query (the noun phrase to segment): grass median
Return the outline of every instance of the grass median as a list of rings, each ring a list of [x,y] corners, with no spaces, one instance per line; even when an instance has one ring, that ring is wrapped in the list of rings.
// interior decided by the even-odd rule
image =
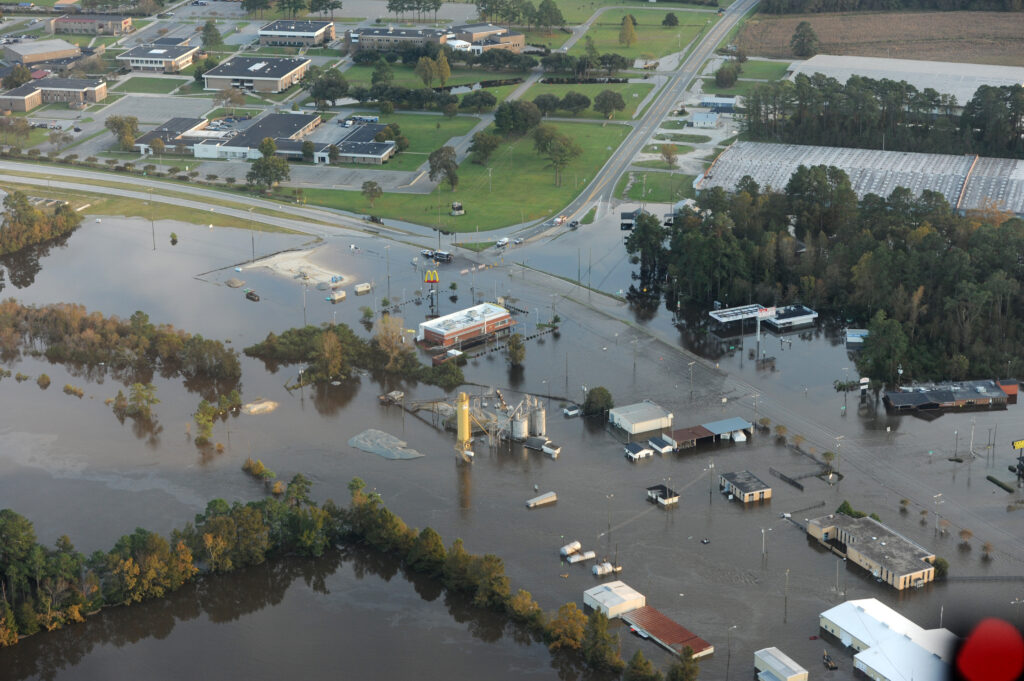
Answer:
[[[719,19],[715,13],[682,11],[676,6],[658,10],[609,11],[603,14],[587,31],[599,53],[616,53],[632,59],[640,58],[653,59],[681,51],[706,28],[710,28]],[[636,30],[638,40],[628,47],[619,43],[619,36],[622,20],[627,14],[631,14],[639,21]],[[679,18],[679,25],[670,27],[662,26],[661,22],[670,10]],[[585,54],[585,40],[579,40],[568,52],[574,55]]]
[[[521,99],[533,101],[537,96],[544,94],[553,94],[561,99],[570,91],[585,95],[593,101],[598,94],[605,90],[610,90],[621,94],[625,104],[625,110],[614,112],[614,119],[623,120],[632,118],[637,108],[655,85],[648,83],[608,83],[562,84],[537,83],[530,87],[523,95]],[[590,107],[575,118],[595,120],[604,120],[604,115]],[[555,116],[570,117],[569,113],[565,111],[556,111]]]
[[[306,188],[303,193],[308,203],[364,214],[369,214],[421,224],[459,233],[488,230],[549,217],[564,208],[599,170],[629,132],[629,126],[558,122],[551,125],[574,139],[584,149],[581,157],[563,171],[562,186],[554,186],[554,174],[549,164],[534,151],[532,139],[528,136],[508,141],[496,150],[486,166],[466,161],[459,168],[459,184],[456,191],[444,189],[427,194],[386,193],[372,206],[359,192]],[[461,201],[467,210],[464,216],[448,216],[451,201]],[[282,198],[291,194],[285,189]]]

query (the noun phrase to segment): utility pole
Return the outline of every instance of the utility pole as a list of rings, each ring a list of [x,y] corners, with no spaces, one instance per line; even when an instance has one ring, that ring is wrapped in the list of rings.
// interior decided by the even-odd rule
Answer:
[[[784,603],[784,624],[787,623],[788,617],[788,594],[789,576],[790,570],[788,567],[785,572],[786,582],[785,580]]]
[[[714,466],[713,459],[709,459],[708,473],[709,475],[709,506],[711,505],[712,501],[713,484]]]
[[[694,390],[693,389],[693,367],[697,361],[691,361],[688,363],[690,386],[690,396],[692,400]]]
[[[155,238],[155,230],[153,208],[152,191],[152,187],[150,187],[149,190],[150,195],[149,208],[151,224],[151,229],[153,250],[156,251]]]
[[[390,303],[391,292],[390,294],[390,267],[389,252],[390,244],[386,244],[385,247],[386,262],[387,284],[387,295]]]

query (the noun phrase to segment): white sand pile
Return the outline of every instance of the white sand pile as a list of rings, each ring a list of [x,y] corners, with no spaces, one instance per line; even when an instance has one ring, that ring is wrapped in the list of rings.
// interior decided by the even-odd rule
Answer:
[[[242,412],[246,414],[255,415],[273,412],[278,406],[277,402],[270,400],[258,400],[253,402],[243,405]]]
[[[348,283],[351,278],[343,273],[323,267],[313,262],[312,257],[317,249],[280,253],[244,266],[243,269],[248,269],[262,267],[268,268],[278,274],[314,285],[322,283],[330,283],[333,277],[341,277],[344,282]]]
[[[415,450],[406,447],[407,443],[385,432],[374,429],[368,429],[350,439],[348,445],[369,453],[373,453],[388,459],[411,459],[423,457],[424,455]]]

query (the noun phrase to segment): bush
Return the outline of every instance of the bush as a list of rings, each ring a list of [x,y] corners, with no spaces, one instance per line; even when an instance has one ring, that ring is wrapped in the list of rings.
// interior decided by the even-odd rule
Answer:
[[[51,381],[47,374],[43,373],[37,379],[37,384],[40,388],[44,390],[50,386]]]
[[[70,384],[66,384],[63,389],[63,393],[70,395],[74,395],[80,398],[84,397],[84,390],[80,388],[74,386]]]

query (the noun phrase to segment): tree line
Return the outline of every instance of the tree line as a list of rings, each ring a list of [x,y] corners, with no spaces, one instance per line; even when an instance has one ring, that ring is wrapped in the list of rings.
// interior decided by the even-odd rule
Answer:
[[[0,255],[12,254],[25,248],[68,235],[80,226],[82,219],[81,215],[64,202],[60,202],[50,211],[37,208],[21,191],[10,191],[3,200],[4,211],[2,225],[0,229]]]
[[[760,11],[772,14],[845,12],[866,11],[884,11],[933,10],[946,11],[969,10],[974,11],[1020,11],[1022,7],[1021,0],[764,0],[760,6]]]
[[[792,82],[784,80],[755,87],[745,99],[744,129],[752,139],[808,144],[935,153],[971,153],[989,156],[1024,158],[1024,90],[1022,86],[980,86],[958,115],[956,97],[930,89],[918,90],[908,83],[852,76],[845,84],[819,73],[812,76],[800,74]]]
[[[406,343],[403,335],[402,320],[385,314],[378,322],[373,338],[365,340],[359,337],[345,324],[327,325],[320,327],[308,326],[289,329],[279,334],[269,333],[264,340],[243,350],[244,354],[263,360],[270,372],[275,372],[279,366],[303,363],[302,383],[316,383],[341,378],[350,378],[356,368],[398,376],[409,381],[420,381],[450,391],[464,382],[463,370],[452,361],[436,366],[421,364],[411,343]]]
[[[697,199],[698,211],[685,210],[665,229],[653,215],[642,215],[626,245],[634,263],[640,265],[639,283],[630,287],[630,299],[637,305],[654,305],[664,291],[669,307],[690,301],[705,309],[710,303],[779,305],[800,302],[856,325],[868,324],[871,334],[856,361],[862,375],[895,384],[899,364],[904,368],[903,380],[982,378],[1012,374],[1024,336],[1024,299],[1020,296],[1024,279],[1024,221],[991,207],[959,216],[941,194],[927,190],[917,197],[901,186],[886,197],[869,194],[858,200],[845,173],[836,167],[799,167],[783,190],[760,186],[749,177],[742,178],[731,195],[721,188],[705,189]]]
[[[145,313],[137,311],[127,320],[114,316],[106,317],[97,310],[89,314],[83,305],[62,303],[39,306],[26,306],[12,299],[0,302],[0,360],[11,361],[18,359],[22,352],[46,357],[50,362],[85,368],[89,373],[110,371],[116,379],[126,384],[150,383],[155,372],[166,378],[180,376],[185,379],[186,388],[205,394],[227,393],[238,386],[242,374],[237,354],[218,341],[191,334],[167,324],[153,325]]]
[[[563,605],[553,617],[546,614],[527,591],[520,589],[513,593],[501,559],[494,554],[470,555],[459,538],[447,549],[440,535],[429,526],[418,532],[384,506],[377,492],[368,492],[364,482],[356,477],[349,483],[350,503],[344,508],[329,500],[318,506],[310,497],[311,482],[297,473],[279,495],[244,504],[215,499],[193,520],[166,538],[142,528],[121,537],[109,551],[96,551],[88,557],[75,549],[67,535],[57,540],[53,550],[37,542],[32,522],[8,508],[0,512],[0,646],[14,646],[21,637],[79,622],[106,606],[126,605],[164,597],[204,574],[224,574],[286,555],[317,557],[336,546],[361,544],[401,561],[408,570],[440,583],[449,592],[467,597],[474,607],[505,614],[532,639],[545,642],[560,661],[581,662],[590,669],[616,674],[626,668],[626,679],[659,679],[663,678],[638,651],[627,668],[621,658],[617,639],[608,632],[608,619],[597,610],[588,617],[572,601]],[[667,678],[673,681],[695,681],[699,669],[688,648],[669,668]]]

